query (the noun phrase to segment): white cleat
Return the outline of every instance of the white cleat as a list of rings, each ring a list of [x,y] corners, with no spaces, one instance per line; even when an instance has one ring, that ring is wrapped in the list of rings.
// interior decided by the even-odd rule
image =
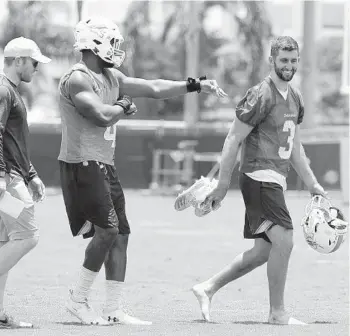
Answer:
[[[117,310],[115,311],[106,313],[104,312],[103,314],[103,318],[111,324],[135,325],[152,325],[152,321],[145,321],[129,315],[122,310]]]
[[[32,323],[15,320],[11,315],[5,314],[1,317],[0,322],[0,329],[15,329],[28,328],[32,328],[34,327]]]
[[[191,186],[178,195],[175,201],[174,207],[177,211],[181,211],[187,208],[192,205],[196,207],[204,201],[209,193],[215,188],[217,184],[217,180],[212,180],[212,181],[208,178],[203,176],[198,180]]]
[[[198,217],[202,217],[210,213],[210,212],[218,210],[221,206],[221,204],[217,204],[217,205],[213,207],[209,204],[206,204],[202,203],[198,206],[195,206],[195,215]]]
[[[204,202],[208,194],[213,191],[216,187],[218,183],[218,181],[214,179],[208,183],[206,186],[202,188],[198,191],[196,196],[195,211],[195,215],[198,217],[202,217],[208,214],[213,211],[215,211],[220,208],[221,204],[216,204],[213,208],[212,204],[207,204]]]
[[[197,189],[203,188],[206,184],[205,178],[201,176],[201,179],[197,180],[194,184],[185,190],[177,196],[174,206],[176,211],[182,211],[191,206],[196,200],[195,192],[199,190]]]
[[[91,307],[88,302],[86,298],[83,302],[76,302],[72,297],[73,292],[74,291],[70,290],[70,297],[68,302],[66,306],[68,312],[69,312],[74,316],[81,321],[82,324],[89,325],[99,325],[103,326],[110,325],[110,323],[96,313],[92,307]]]
[[[200,204],[200,205],[195,207],[195,215],[198,217],[202,217],[208,214],[212,211],[212,208],[210,204],[205,205]]]

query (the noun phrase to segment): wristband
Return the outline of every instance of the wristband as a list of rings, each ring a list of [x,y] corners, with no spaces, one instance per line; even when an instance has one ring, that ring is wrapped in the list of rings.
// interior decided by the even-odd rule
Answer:
[[[199,93],[201,92],[201,88],[200,81],[208,79],[205,77],[207,76],[202,76],[196,79],[189,77],[188,76],[187,83],[187,92],[192,92],[197,91]]]
[[[124,112],[124,114],[128,115],[130,113],[128,113],[132,104],[132,100],[131,97],[125,95],[119,99],[114,105],[117,105],[123,108]]]

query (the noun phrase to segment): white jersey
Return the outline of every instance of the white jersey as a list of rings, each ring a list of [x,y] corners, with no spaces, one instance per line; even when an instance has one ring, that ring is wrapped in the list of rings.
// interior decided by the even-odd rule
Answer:
[[[113,73],[115,69],[103,69],[103,83],[82,63],[77,63],[65,74],[62,77],[59,84],[59,107],[61,115],[62,125],[62,136],[60,152],[58,159],[68,163],[77,163],[85,161],[93,160],[112,165],[114,164],[114,151],[116,139],[116,124],[108,127],[99,127],[79,113],[71,99],[69,92],[69,78],[74,71],[81,71],[87,74],[92,84],[94,90],[104,104],[114,105],[119,96],[119,83],[116,77]]]

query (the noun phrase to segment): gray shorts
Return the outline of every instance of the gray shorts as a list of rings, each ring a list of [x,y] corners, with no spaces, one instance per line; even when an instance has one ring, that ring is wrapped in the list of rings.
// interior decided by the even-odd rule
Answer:
[[[282,187],[276,183],[255,181],[242,172],[239,177],[240,188],[242,193],[246,209],[244,231],[244,238],[251,239],[262,238],[267,241],[271,242],[266,233],[267,229],[268,230],[274,225],[279,225],[287,229],[293,229],[292,221],[286,205]]]
[[[14,218],[0,211],[0,241],[4,241],[25,239],[39,236],[38,228],[35,221],[34,210],[34,203],[31,195],[22,177],[15,173],[5,174],[7,186],[6,190],[14,197],[21,200],[25,203],[25,207],[22,211],[17,219]]]

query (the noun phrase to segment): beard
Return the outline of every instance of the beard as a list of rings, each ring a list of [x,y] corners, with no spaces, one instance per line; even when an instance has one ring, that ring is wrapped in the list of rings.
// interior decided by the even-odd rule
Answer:
[[[274,69],[277,76],[282,80],[287,82],[291,81],[293,77],[296,72],[296,69],[294,68],[291,69],[290,74],[286,74],[283,70],[283,69],[278,68],[276,65],[276,63],[274,63]]]
[[[113,65],[115,64],[111,63],[105,61],[100,58],[100,59],[99,63],[101,68],[112,68],[115,66]]]
[[[114,64],[113,63],[109,63],[105,61],[102,60],[102,67],[105,68],[113,68],[114,66]]]
[[[98,63],[101,69],[102,68],[113,68],[114,66],[114,64],[112,63],[107,62],[102,59],[102,58],[97,55],[96,55],[98,58]]]

